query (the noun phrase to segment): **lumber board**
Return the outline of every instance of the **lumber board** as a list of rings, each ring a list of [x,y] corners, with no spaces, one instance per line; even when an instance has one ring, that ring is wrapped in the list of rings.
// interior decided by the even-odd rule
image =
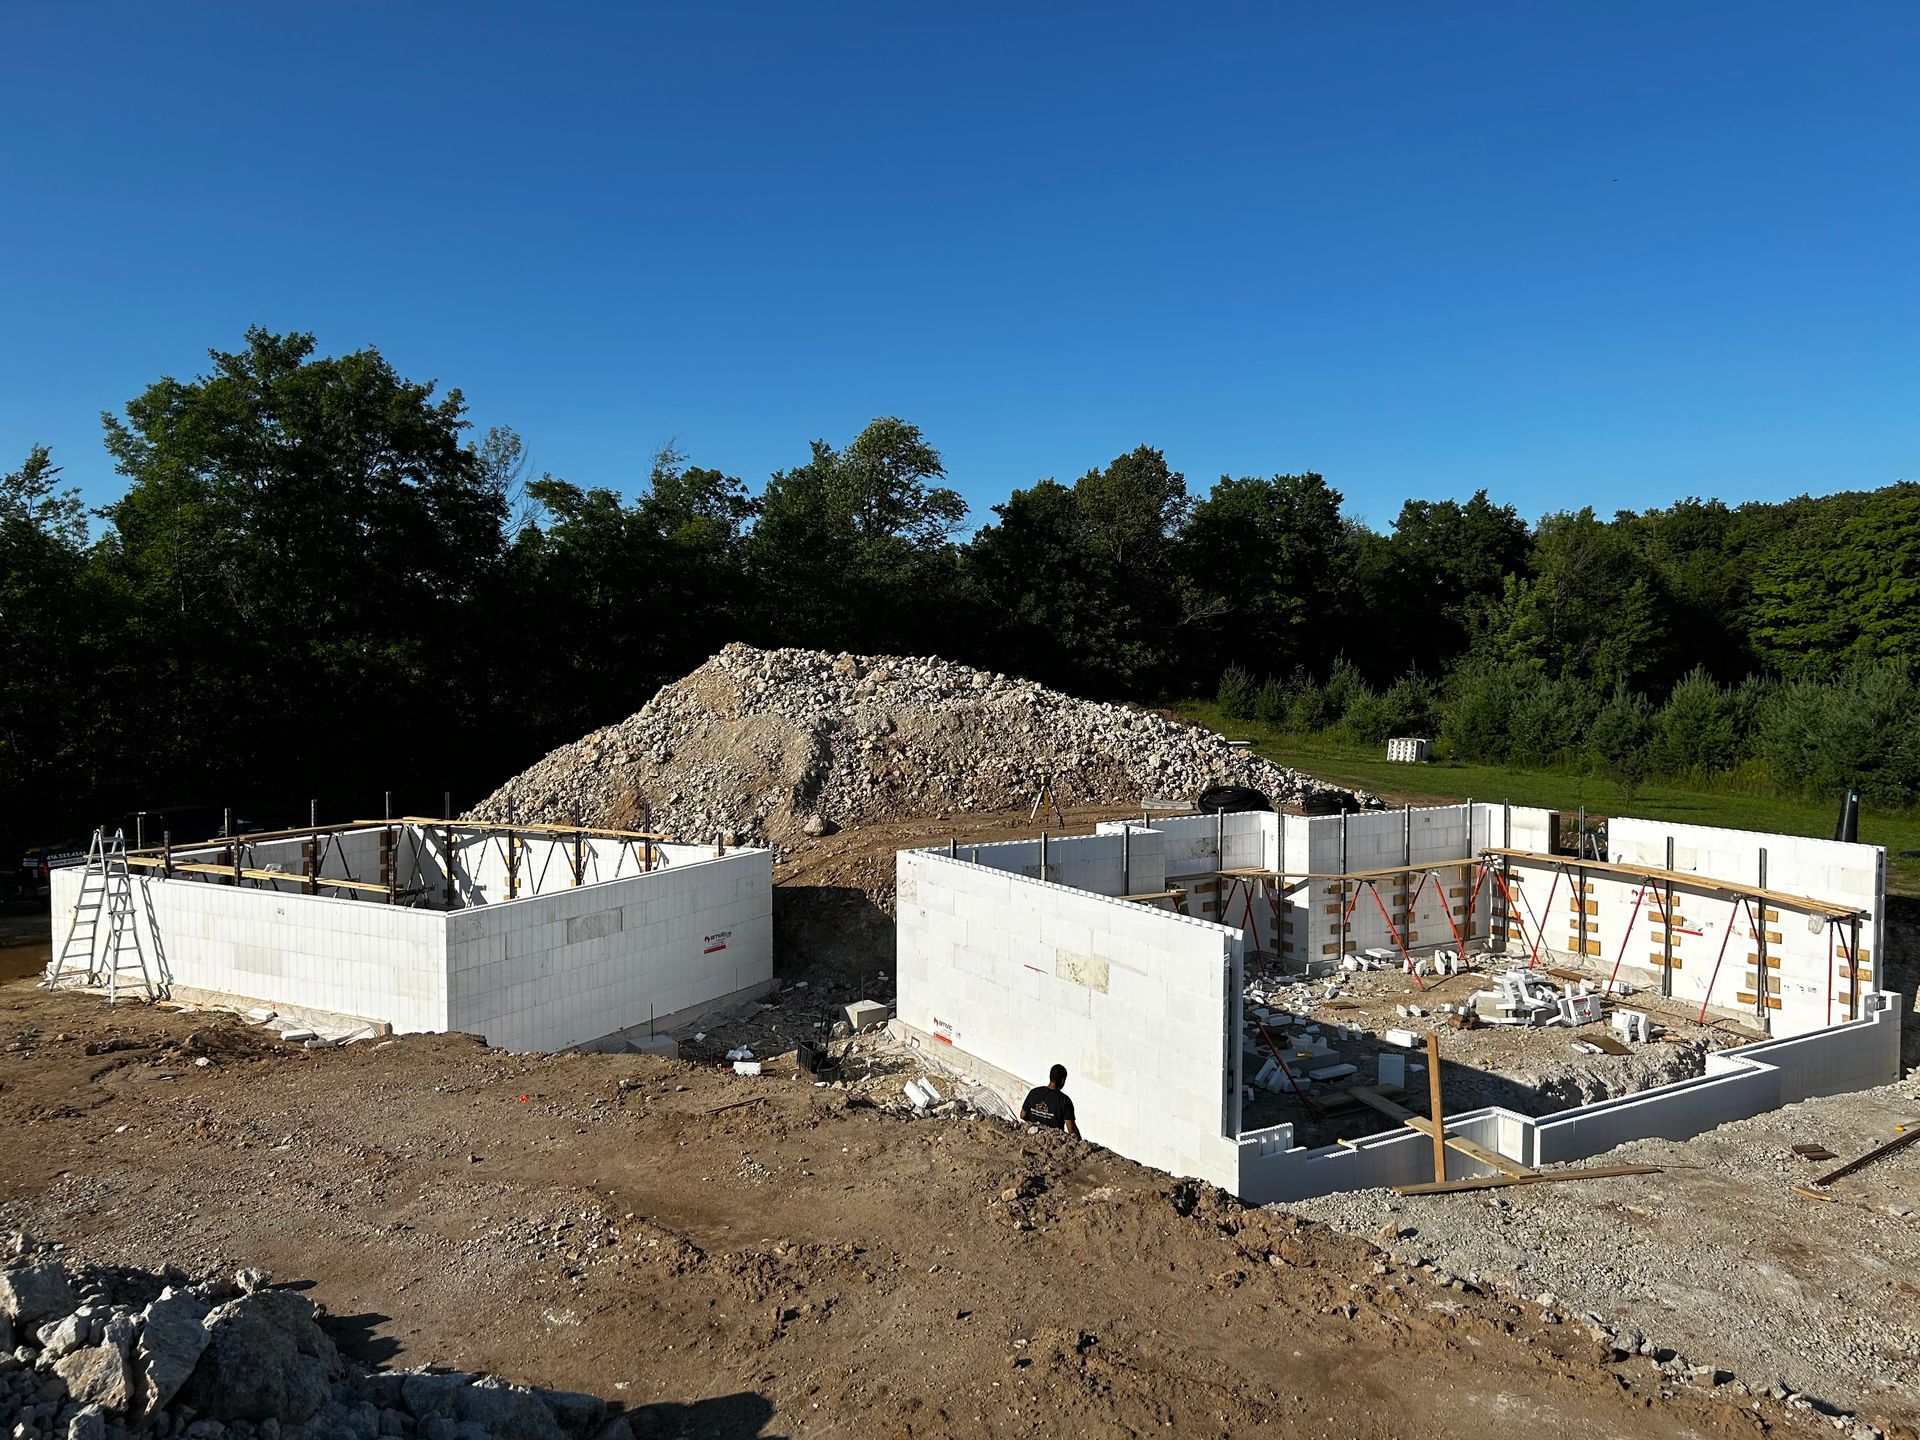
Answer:
[[[1589,1167],[1552,1171],[1531,1172],[1522,1176],[1501,1175],[1446,1182],[1442,1184],[1424,1183],[1393,1187],[1399,1195],[1439,1194],[1499,1188],[1510,1186],[1629,1176],[1660,1173],[1661,1166],[1625,1165],[1605,1167]]]
[[[235,869],[232,865],[185,863],[176,861],[171,868],[174,873],[207,874],[231,879],[237,875],[240,879],[299,885],[307,885],[308,878],[303,871],[282,871],[248,868]],[[321,876],[314,882],[319,889],[345,889],[387,895],[388,887],[382,884]],[[164,859],[142,856],[128,856],[127,863],[131,866],[160,870],[166,868]]]
[[[600,827],[547,822],[471,822],[432,817],[407,816],[391,821],[359,821],[356,826],[377,828],[384,825],[399,824],[493,834],[544,834],[666,843],[675,843],[672,837],[660,833],[638,832]],[[686,843],[699,844],[707,842],[694,841]]]
[[[1533,1176],[1538,1172],[1465,1137],[1448,1135],[1443,1138],[1446,1147],[1512,1177]],[[1365,1105],[1398,1121],[1406,1127],[1431,1136],[1434,1130],[1430,1120],[1395,1103],[1368,1087],[1357,1087],[1344,1092]]]
[[[1479,862],[1472,857],[1358,871],[1336,872],[1293,872],[1255,867],[1242,867],[1203,872],[1229,879],[1267,879],[1296,883],[1318,881],[1363,881],[1473,866]]]
[[[1866,911],[1836,903],[1692,873],[1666,870],[1662,868],[1583,859],[1578,857],[1510,849],[1487,849],[1483,855],[1532,863],[1574,867],[1592,873],[1614,874],[1719,894],[1740,896],[1831,919],[1865,918]]]

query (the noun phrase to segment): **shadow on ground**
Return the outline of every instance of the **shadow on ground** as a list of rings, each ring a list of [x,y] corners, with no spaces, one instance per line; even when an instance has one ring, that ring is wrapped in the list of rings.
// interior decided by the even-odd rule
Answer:
[[[774,1416],[774,1405],[764,1397],[747,1391],[683,1404],[664,1402],[643,1406],[628,1413],[627,1418],[637,1440],[677,1440],[681,1437],[712,1437],[716,1440],[784,1440],[765,1431]]]

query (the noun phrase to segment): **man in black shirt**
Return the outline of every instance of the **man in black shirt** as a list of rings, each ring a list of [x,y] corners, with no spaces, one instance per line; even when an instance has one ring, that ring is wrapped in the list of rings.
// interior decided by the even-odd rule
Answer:
[[[1048,1086],[1034,1088],[1025,1099],[1020,1112],[1022,1122],[1048,1128],[1063,1129],[1068,1135],[1079,1138],[1073,1101],[1063,1093],[1068,1071],[1063,1065],[1056,1064],[1051,1067]]]

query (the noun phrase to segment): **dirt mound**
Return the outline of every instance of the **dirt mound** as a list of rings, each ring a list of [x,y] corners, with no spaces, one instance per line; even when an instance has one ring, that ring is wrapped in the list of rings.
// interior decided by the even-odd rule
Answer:
[[[870,657],[792,649],[767,651],[734,644],[655,696],[635,715],[552,752],[474,808],[468,818],[540,820],[644,828],[696,840],[721,835],[776,844],[862,822],[1006,809],[1032,801],[1042,776],[1051,776],[1060,803],[1136,803],[1147,797],[1190,798],[1211,784],[1252,785],[1278,804],[1335,799],[1345,793],[1231,746],[1212,732],[1134,708],[1079,700],[1033,683],[932,658]]]

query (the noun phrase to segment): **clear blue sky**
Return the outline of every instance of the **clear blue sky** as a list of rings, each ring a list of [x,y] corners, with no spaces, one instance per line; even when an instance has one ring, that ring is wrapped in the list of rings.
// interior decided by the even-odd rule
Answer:
[[[850,5],[143,4],[7,4],[0,26],[0,466],[44,441],[95,503],[119,493],[96,419],[162,374],[199,374],[209,347],[237,348],[246,325],[313,330],[326,352],[376,344],[404,374],[463,388],[476,422],[520,429],[538,465],[580,483],[631,489],[662,440],[753,482],[884,413],[920,423],[982,520],[1008,489],[1154,443],[1202,489],[1220,474],[1319,469],[1370,522],[1388,522],[1404,496],[1464,495],[1483,485],[1527,515],[1591,502],[1604,513],[1701,493],[1738,501],[1914,479],[1920,424],[1920,7],[1905,4]]]

